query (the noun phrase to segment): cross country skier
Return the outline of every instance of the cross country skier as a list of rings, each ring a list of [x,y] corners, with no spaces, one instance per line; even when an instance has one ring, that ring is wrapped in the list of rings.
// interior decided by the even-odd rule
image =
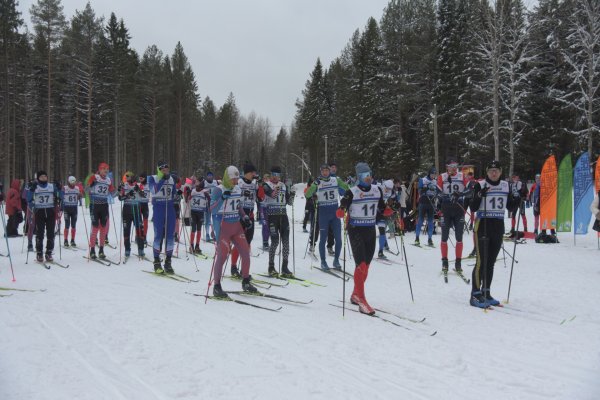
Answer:
[[[237,182],[242,194],[241,203],[245,216],[246,214],[249,218],[249,225],[244,230],[245,237],[250,251],[250,247],[254,234],[254,207],[257,200],[258,183],[255,178],[256,172],[254,165],[248,163],[243,166],[244,177]],[[241,277],[240,272],[237,267],[237,265],[239,254],[237,247],[233,247],[231,254],[231,275]]]
[[[139,200],[144,196],[144,192],[136,182],[136,178],[133,172],[127,171],[124,176],[125,180],[119,187],[119,200],[123,201],[122,212],[122,219],[125,253],[125,257],[129,257],[131,253],[130,233],[132,224],[135,230],[135,237],[138,249],[138,257],[145,257],[144,251],[143,224],[141,220],[141,215],[139,211]]]
[[[48,182],[48,177],[45,171],[42,170],[37,172],[37,181],[32,184],[28,193],[28,199],[29,208],[33,211],[35,223],[36,245],[37,262],[44,262],[43,251],[43,245],[44,233],[47,237],[45,257],[46,261],[53,262],[52,252],[54,248],[55,230],[55,206],[60,203],[61,193],[58,187],[54,184]]]
[[[259,188],[257,194],[258,198],[258,202],[260,223],[262,227],[261,230],[263,243],[262,250],[265,251],[269,251],[269,237],[270,235],[267,217],[266,205],[263,200],[265,196],[264,191],[263,183],[269,181],[271,177],[269,173],[264,174],[262,180],[258,180]]]
[[[339,178],[330,175],[330,166],[327,164],[323,164],[320,169],[320,175],[311,185],[304,197],[311,198],[316,192],[317,196],[318,221],[320,237],[319,246],[319,253],[321,261],[321,269],[325,270],[329,269],[326,259],[325,247],[328,236],[329,230],[331,227],[335,240],[335,248],[333,264],[333,268],[338,269],[342,269],[339,260],[342,245],[341,236],[341,224],[339,219],[336,215],[336,211],[339,205],[339,196],[341,196],[349,189],[345,182]]]
[[[139,198],[138,202],[139,206],[139,210],[141,214],[143,222],[143,237],[144,245],[147,245],[147,236],[149,217],[149,212],[150,190],[147,184],[147,175],[144,171],[138,178],[138,182],[140,190],[145,194]]]
[[[434,229],[434,215],[435,211],[433,203],[437,195],[439,190],[436,183],[437,175],[437,170],[433,166],[428,172],[427,176],[419,179],[418,188],[419,192],[418,209],[418,219],[415,234],[416,234],[415,245],[420,246],[420,242],[419,238],[425,217],[427,218],[428,238],[428,245],[433,246],[432,236]]]
[[[386,210],[382,192],[380,188],[372,184],[371,170],[367,163],[361,163],[356,164],[357,185],[346,191],[341,200],[340,208],[336,213],[339,218],[343,218],[345,213],[348,212],[348,236],[354,260],[356,265],[354,273],[354,289],[350,299],[353,304],[358,305],[360,312],[371,315],[375,314],[375,310],[367,302],[364,289],[364,285],[368,275],[369,267],[375,253],[376,239],[375,225],[377,220],[381,220],[384,216],[392,216],[391,209]]]
[[[333,226],[331,225],[330,225],[328,230],[327,243],[327,251],[330,256],[335,256],[334,246],[336,242]],[[334,162],[329,162],[330,172],[330,176],[334,178],[337,178],[337,164]],[[346,182],[342,180],[341,180],[344,184]]]
[[[288,268],[289,244],[289,223],[286,206],[292,204],[294,197],[294,192],[288,192],[285,184],[280,181],[282,168],[275,166],[271,168],[271,177],[270,181],[264,182],[262,186],[264,193],[263,201],[265,202],[267,218],[271,241],[271,245],[269,248],[269,257],[268,274],[274,276],[278,275],[274,265],[275,254],[280,241],[282,246],[282,254],[283,258],[281,268],[281,275],[285,277],[293,277],[292,273]]]
[[[490,289],[494,271],[494,265],[503,242],[504,228],[504,218],[506,210],[512,208],[519,199],[514,198],[509,188],[509,183],[501,179],[502,169],[499,161],[493,161],[487,165],[487,177],[476,184],[474,190],[475,194],[472,203],[473,209],[477,211],[477,220],[475,228],[478,237],[477,246],[477,261],[472,273],[472,290],[470,300],[472,306],[483,308],[499,304],[499,302],[491,296]]]
[[[228,166],[225,171],[222,183],[212,190],[211,200],[213,204],[213,210],[216,209],[213,222],[217,241],[217,246],[213,271],[214,279],[213,296],[223,298],[228,296],[221,286],[222,270],[232,243],[238,251],[241,261],[242,290],[253,293],[258,291],[251,283],[249,273],[250,265],[250,251],[248,243],[245,237],[244,230],[250,227],[252,223],[250,216],[245,213],[242,204],[242,191],[238,184],[240,175],[238,169],[234,166]]]
[[[81,187],[76,185],[77,182],[75,176],[69,176],[67,182],[63,189],[63,200],[62,205],[65,224],[63,235],[64,239],[64,247],[69,247],[68,234],[71,229],[71,236],[70,247],[76,247],[75,239],[76,233],[76,226],[78,214],[78,206],[83,196],[82,189]]]
[[[176,183],[177,177],[170,174],[170,168],[168,163],[162,161],[157,164],[157,174],[149,176],[147,179],[152,198],[153,212],[154,240],[153,245],[154,267],[155,273],[162,274],[162,273],[173,274],[174,272],[171,261],[174,247],[174,232],[176,223],[174,202],[177,194]],[[163,237],[165,242],[165,252],[166,256],[163,269],[159,255],[162,247]]]
[[[522,182],[517,174],[513,174],[511,178],[511,182],[509,183],[509,187],[513,197],[518,198],[526,199],[528,194],[528,190],[526,184]],[[528,232],[527,225],[527,220],[524,207],[519,207],[513,210],[510,210],[511,223],[510,238],[514,238],[516,234],[515,230],[517,213],[520,213],[523,224],[524,232]]]
[[[303,222],[303,233],[308,233],[308,230],[306,228],[308,222],[311,222],[314,216],[315,208],[312,196],[311,198],[306,198],[305,209],[305,210]],[[309,177],[306,187],[304,190],[305,195],[308,189],[311,185],[313,181],[312,177]]]
[[[447,273],[449,264],[448,259],[448,242],[450,228],[453,228],[456,240],[455,255],[455,270],[462,273],[461,258],[462,260],[464,223],[465,210],[463,206],[467,181],[462,172],[458,172],[458,165],[457,161],[450,158],[446,164],[447,171],[438,177],[438,188],[441,192],[442,214],[442,234],[440,247],[442,259],[442,271]]]
[[[530,204],[531,204],[533,208],[534,220],[534,233],[537,238],[538,233],[540,216],[540,191],[541,187],[540,183],[541,179],[541,175],[536,173],[535,177],[535,181],[530,190],[528,200]]]
[[[98,231],[100,235],[99,242],[99,247],[98,258],[105,259],[104,248],[105,241],[109,230],[109,210],[108,201],[110,196],[116,196],[117,192],[110,178],[108,177],[109,165],[103,162],[99,164],[97,173],[89,176],[86,183],[86,189],[90,197],[90,214],[92,226],[91,233],[89,240],[89,248],[90,246],[89,258],[96,259],[95,246],[97,241]]]
[[[210,197],[209,190],[204,187],[205,181],[203,177],[201,177],[196,179],[194,188],[189,191],[187,195],[189,198],[191,212],[190,213],[191,226],[190,241],[190,252],[193,254],[203,254],[200,248],[200,244],[202,232],[202,227],[204,223],[204,216],[209,211],[210,201]]]
[[[379,245],[378,258],[383,259],[387,259],[384,253],[384,249],[389,251],[389,247],[386,236],[386,228],[390,222],[388,218],[384,218],[377,221],[377,225],[379,234],[379,239],[378,237]],[[382,190],[384,204],[391,206],[393,201],[394,191],[394,184],[393,180],[383,180],[381,184],[377,186]]]
[[[204,219],[206,238],[206,242],[210,242],[215,240],[215,229],[214,224],[212,224],[213,228],[211,232],[211,218],[212,216],[210,210],[205,214],[205,221]],[[212,189],[217,186],[218,183],[214,180],[214,174],[209,170],[206,175],[204,186],[209,192],[212,198]]]

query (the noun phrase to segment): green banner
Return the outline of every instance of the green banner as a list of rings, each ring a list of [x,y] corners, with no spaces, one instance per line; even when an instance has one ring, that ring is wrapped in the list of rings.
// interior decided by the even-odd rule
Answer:
[[[565,156],[560,164],[558,174],[558,188],[557,211],[557,232],[571,232],[572,226],[573,204],[573,171],[571,155],[569,154]]]

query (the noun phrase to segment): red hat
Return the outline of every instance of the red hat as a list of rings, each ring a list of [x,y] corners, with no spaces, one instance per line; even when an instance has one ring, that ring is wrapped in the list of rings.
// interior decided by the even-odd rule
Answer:
[[[104,168],[109,169],[109,165],[106,163],[105,162],[101,162],[98,167],[98,170],[100,170]]]

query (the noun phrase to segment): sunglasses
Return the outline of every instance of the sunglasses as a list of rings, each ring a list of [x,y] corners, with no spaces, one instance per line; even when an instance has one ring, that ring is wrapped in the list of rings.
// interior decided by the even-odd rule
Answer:
[[[167,164],[163,164],[161,165],[157,168],[162,169],[169,168],[169,165]]]

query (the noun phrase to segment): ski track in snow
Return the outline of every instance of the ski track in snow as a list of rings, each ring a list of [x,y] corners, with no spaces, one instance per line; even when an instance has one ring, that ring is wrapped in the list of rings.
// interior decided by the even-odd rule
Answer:
[[[145,274],[140,270],[152,270],[151,264],[131,256],[127,264],[107,267],[81,259],[85,252],[62,250],[62,261],[72,267],[46,270],[21,253],[22,239],[9,239],[17,282],[12,282],[7,258],[0,258],[0,286],[48,290],[44,292],[0,292],[14,295],[0,299],[0,400],[110,399],[316,399],[475,399],[600,399],[600,315],[594,307],[599,301],[600,270],[595,232],[579,238],[574,248],[572,234],[559,234],[559,245],[518,244],[509,306],[486,312],[468,306],[470,287],[452,273],[446,285],[440,273],[439,235],[434,236],[437,249],[426,250],[411,246],[415,233],[408,233],[405,242],[415,300],[412,304],[402,256],[386,255],[401,264],[372,263],[365,291],[372,306],[413,318],[428,317],[424,323],[412,323],[380,312],[381,316],[411,329],[407,330],[348,310],[343,318],[341,310],[328,304],[340,304],[343,281],[311,268],[316,263],[309,257],[303,258],[308,236],[296,221],[295,228],[297,276],[324,284],[328,287],[291,285],[261,291],[298,300],[315,300],[307,306],[257,297],[235,296],[241,300],[269,307],[284,307],[275,313],[232,303],[219,302],[189,295],[184,292],[205,294],[212,261],[196,259],[200,272],[196,272],[193,260],[173,259],[175,271],[200,282],[184,283]],[[500,300],[506,299],[511,262],[497,261],[491,293]],[[268,253],[251,258],[251,273],[266,273]],[[81,248],[87,242],[80,214],[77,239]],[[304,201],[299,196],[294,207],[297,222],[302,219]],[[224,279],[224,290],[240,290],[240,283]],[[106,247],[107,257],[118,261],[120,251]],[[256,225],[254,248],[261,243],[261,225]],[[215,246],[202,241],[201,249],[211,255]],[[473,248],[471,236],[465,237],[465,255]],[[109,235],[112,244],[118,243],[112,226]],[[347,297],[352,292],[352,279],[346,285]],[[505,242],[506,251],[512,253],[513,243]],[[178,246],[181,257],[186,251],[183,243]],[[472,267],[465,267],[465,276],[470,278]],[[395,240],[389,240],[392,251],[396,251]],[[2,240],[0,252],[7,252]],[[351,258],[345,266],[352,270]]]

